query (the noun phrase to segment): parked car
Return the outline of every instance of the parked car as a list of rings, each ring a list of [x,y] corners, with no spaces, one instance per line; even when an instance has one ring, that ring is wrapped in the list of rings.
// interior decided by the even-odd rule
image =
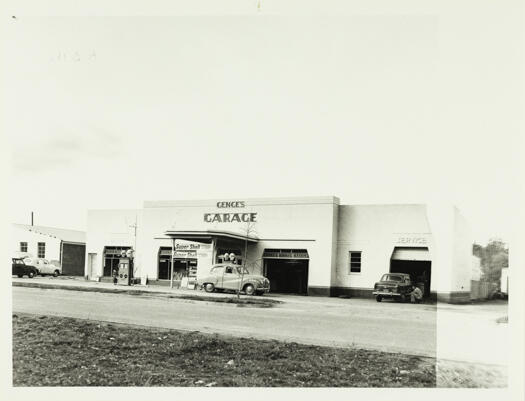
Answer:
[[[212,292],[216,290],[224,290],[237,291],[241,286],[241,291],[248,295],[261,295],[268,292],[270,288],[270,283],[268,279],[263,276],[249,273],[245,267],[233,264],[216,264],[211,269],[209,275],[198,280],[198,285],[207,292]]]
[[[410,298],[410,294],[414,288],[409,274],[401,273],[387,273],[382,276],[379,282],[375,282],[373,294],[376,298],[376,302],[380,302],[384,298],[391,298],[403,302]]]
[[[16,275],[20,278],[22,278],[26,274],[29,278],[33,278],[37,273],[36,267],[29,265],[25,263],[23,259],[19,258],[12,258],[12,275]]]
[[[62,268],[60,264],[55,261],[51,261],[51,262],[46,259],[42,258],[28,258],[23,259],[25,263],[33,266],[37,269],[38,274],[43,275],[41,276],[48,275],[52,275],[56,277],[62,273]]]

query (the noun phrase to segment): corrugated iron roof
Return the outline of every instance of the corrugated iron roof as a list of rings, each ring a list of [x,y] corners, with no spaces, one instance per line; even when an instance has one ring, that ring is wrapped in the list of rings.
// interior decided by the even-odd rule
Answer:
[[[86,233],[83,231],[50,227],[40,226],[35,226],[20,224],[13,224],[15,227],[28,230],[28,231],[56,238],[66,242],[86,243]]]

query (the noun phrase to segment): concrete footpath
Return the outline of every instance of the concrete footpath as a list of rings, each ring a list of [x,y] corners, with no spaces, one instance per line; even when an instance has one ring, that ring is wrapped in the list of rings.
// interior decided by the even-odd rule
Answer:
[[[208,293],[203,290],[183,288],[171,288],[168,286],[158,286],[136,285],[127,286],[104,282],[90,281],[80,277],[59,276],[61,277],[43,277],[25,278],[12,277],[12,286],[17,287],[23,287],[49,289],[56,289],[77,291],[111,293],[133,295],[140,295],[163,296],[172,298],[191,299],[197,300],[201,298],[204,300],[226,301],[232,298],[236,298],[236,293]],[[240,295],[241,300],[249,301],[250,303],[265,304],[280,303],[281,301],[267,295],[263,297]]]

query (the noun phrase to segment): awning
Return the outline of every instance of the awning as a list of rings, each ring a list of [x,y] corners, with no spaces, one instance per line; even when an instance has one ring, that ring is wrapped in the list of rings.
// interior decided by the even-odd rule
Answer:
[[[189,230],[167,230],[164,234],[163,238],[178,239],[190,241],[206,240],[210,240],[214,238],[224,238],[233,239],[255,243],[258,242],[259,238],[255,236],[243,234],[242,233],[226,231],[210,230],[197,231]]]
[[[413,247],[395,247],[392,255],[391,260],[419,261],[431,261],[431,257],[428,248],[424,247],[419,248]]]

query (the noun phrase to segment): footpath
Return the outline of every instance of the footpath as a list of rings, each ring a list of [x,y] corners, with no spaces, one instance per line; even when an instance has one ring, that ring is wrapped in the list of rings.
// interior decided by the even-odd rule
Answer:
[[[217,302],[247,304],[251,304],[265,306],[270,306],[283,302],[267,295],[261,297],[241,295],[238,300],[236,293],[208,293],[200,289],[172,288],[165,286],[132,285],[130,286],[121,285],[105,282],[101,282],[86,280],[82,277],[58,276],[60,277],[42,277],[38,276],[33,278],[22,278],[12,277],[12,287],[25,287],[47,289],[53,289],[79,291],[136,295],[162,296],[172,298],[176,298]]]

